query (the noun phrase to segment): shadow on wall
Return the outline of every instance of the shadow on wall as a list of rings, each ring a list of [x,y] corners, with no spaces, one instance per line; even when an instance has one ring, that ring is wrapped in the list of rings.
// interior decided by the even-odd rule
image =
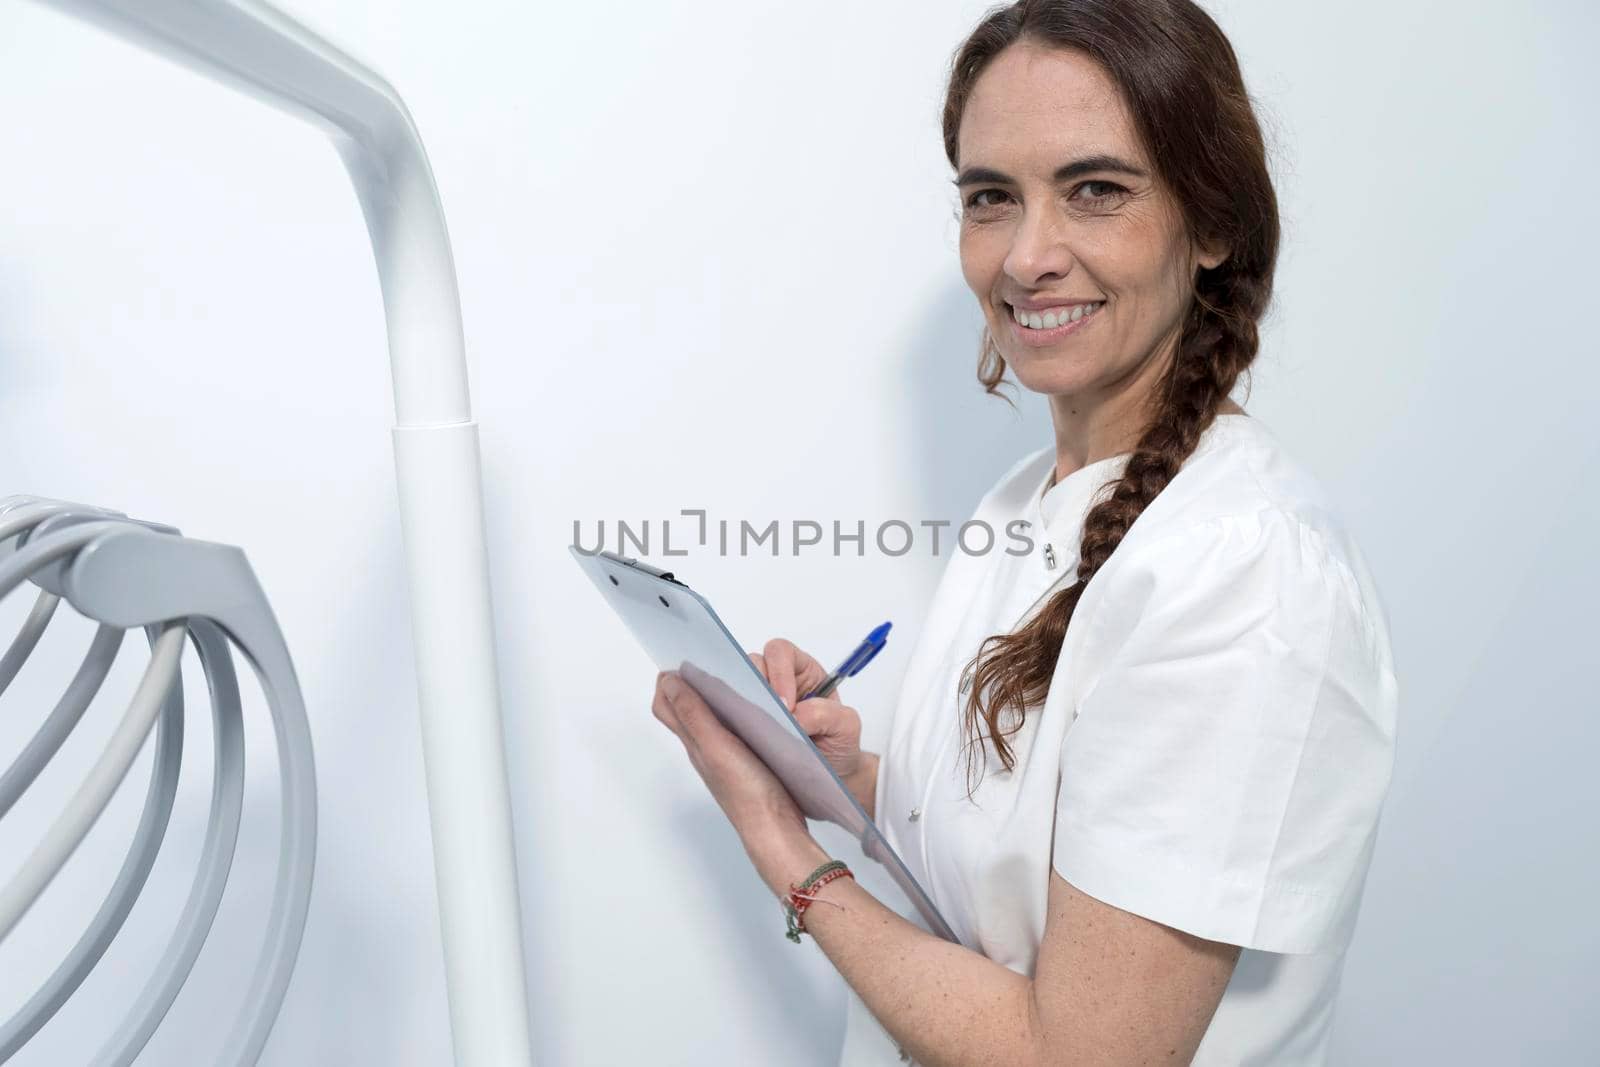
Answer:
[[[921,326],[908,347],[902,362],[909,403],[914,478],[920,487],[915,513],[927,519],[950,519],[949,535],[940,537],[940,559],[950,558],[955,527],[970,517],[981,497],[1024,455],[1053,444],[1053,429],[1045,399],[1019,385],[1009,373],[1000,394],[1011,398],[1014,408],[999,396],[987,395],[976,377],[984,320],[975,296],[964,284],[954,280],[917,319]]]
[[[1466,643],[1436,622],[1443,608],[1427,598],[1440,570],[1467,556],[1428,558],[1441,527],[1470,528],[1468,518],[1427,498],[1416,501],[1418,541],[1396,543],[1411,559],[1405,581],[1393,585],[1393,623],[1402,707],[1396,763],[1338,1009],[1330,1062],[1565,1063],[1594,1057],[1571,1055],[1581,1041],[1593,1048],[1593,1036],[1577,1036],[1594,1003],[1595,960],[1600,958],[1600,925],[1571,918],[1589,912],[1600,889],[1600,851],[1573,841],[1594,839],[1595,752],[1600,751],[1600,721],[1593,713],[1593,604],[1600,599],[1600,576],[1591,547],[1600,531],[1600,499],[1591,491],[1540,495],[1536,485],[1600,485],[1600,445],[1589,421],[1563,415],[1536,430],[1544,480],[1518,491],[1545,502],[1537,521],[1524,523],[1515,550],[1494,557],[1503,564],[1472,578],[1487,621]],[[1513,1026],[1409,1030],[1390,1021],[1401,1003],[1408,1017],[1442,1020],[1478,1002],[1492,1003]],[[1516,910],[1513,923],[1486,919],[1505,904]],[[1412,441],[1400,455],[1452,445]],[[1482,559],[1496,554],[1478,531]],[[1428,669],[1449,659],[1451,670]]]
[[[793,1062],[824,1064],[836,1060],[839,1051],[834,1029],[818,1021],[833,1019],[838,1011],[831,998],[819,997],[818,989],[801,968],[774,965],[774,957],[789,945],[782,937],[784,919],[777,898],[751,889],[755,882],[754,868],[742,852],[727,847],[730,829],[727,819],[714,803],[696,801],[678,807],[670,817],[677,833],[699,853],[699,867],[708,874],[702,883],[705,892],[719,897],[718,917],[734,935],[723,944],[738,955],[723,962],[728,970],[764,987],[744,1002],[764,1014],[763,1020],[745,1019],[742,1024],[770,1038],[771,1047],[793,1050]]]

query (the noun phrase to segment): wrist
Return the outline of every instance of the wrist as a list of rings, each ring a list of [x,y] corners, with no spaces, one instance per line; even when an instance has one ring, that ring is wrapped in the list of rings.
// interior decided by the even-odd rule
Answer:
[[[786,900],[792,884],[798,884],[819,866],[833,858],[808,834],[802,839],[770,841],[763,847],[747,847],[750,856],[764,882],[777,899]]]
[[[881,759],[877,753],[863,752],[861,764],[856,771],[843,780],[846,787],[857,800],[870,818],[875,820],[875,793]]]

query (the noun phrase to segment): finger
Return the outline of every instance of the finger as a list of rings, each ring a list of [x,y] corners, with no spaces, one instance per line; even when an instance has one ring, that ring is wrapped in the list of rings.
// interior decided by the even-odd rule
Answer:
[[[700,748],[719,740],[718,734],[725,729],[696,690],[685,682],[674,672],[664,672],[661,687],[670,709],[685,740]]]
[[[675,734],[680,734],[681,728],[671,702],[659,683],[651,701],[651,709],[654,717]]]
[[[798,650],[788,639],[776,638],[767,642],[763,650],[763,655],[768,671],[769,683],[788,709],[794,710],[797,694],[796,663]]]
[[[698,710],[704,706],[697,693],[674,672],[662,670],[657,677],[656,702],[651,706],[657,717],[687,745],[699,745],[700,739],[696,736],[699,723],[697,716]]]
[[[828,719],[825,699],[813,699],[799,701],[793,712],[796,721],[807,734],[814,737],[827,732]]]
[[[796,720],[810,737],[843,736],[845,723],[841,705],[837,700],[830,698],[814,698],[798,702],[794,712]]]
[[[796,698],[797,702],[820,687],[829,675],[829,670],[803,650],[796,648],[794,665],[796,684]],[[838,686],[829,696],[833,699],[838,699]]]
[[[804,700],[799,703],[794,713],[796,719],[809,736],[835,738],[847,744],[859,744],[861,725],[859,712],[833,697]]]
[[[702,753],[690,734],[685,730],[678,730],[676,735],[693,768],[702,779],[706,779],[706,770]]]
[[[750,659],[762,676],[770,680],[768,668],[763,655],[757,652],[752,652],[748,654]]]
[[[705,777],[709,769],[720,774],[733,762],[740,758],[737,753],[744,745],[721,721],[697,691],[674,674],[663,680],[663,692],[680,727],[680,735],[697,770]]]

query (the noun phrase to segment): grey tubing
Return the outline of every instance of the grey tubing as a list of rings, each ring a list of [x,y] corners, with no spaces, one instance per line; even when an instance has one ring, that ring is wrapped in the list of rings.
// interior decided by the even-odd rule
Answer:
[[[193,619],[189,625],[209,682],[215,727],[215,768],[210,819],[201,859],[191,891],[168,947],[149,982],[120,1026],[91,1062],[96,1067],[124,1067],[132,1063],[159,1025],[187,979],[214,921],[232,863],[242,807],[245,770],[242,719],[239,691],[227,640],[220,629],[208,620]],[[269,1028],[276,1019],[278,1003],[260,1005],[261,1012],[270,1008],[265,1027]]]
[[[119,649],[123,634],[122,629],[102,625],[66,694],[15,761],[0,779],[0,818],[5,815],[63,743],[97,693]],[[84,509],[57,501],[21,498],[16,504],[0,511],[0,545],[30,530],[45,518]],[[30,655],[54,611],[59,598],[44,590],[3,662],[11,669],[0,686],[1,693]],[[17,567],[14,550],[9,557],[0,555],[5,564],[0,573],[9,576],[0,581],[0,599],[47,561]],[[48,596],[50,602],[42,623],[29,639],[29,630]],[[13,654],[21,653],[13,664]]]
[[[0,547],[13,538],[31,529],[46,518],[58,514],[92,514],[95,510],[62,502],[42,499],[25,503],[0,512]],[[12,554],[21,549],[13,547]]]
[[[102,905],[78,942],[34,995],[0,1029],[0,1065],[6,1062],[58,1012],[97,964],[119,931],[149,876],[168,827],[181,767],[184,726],[184,709],[180,667],[179,682],[171,691],[158,721],[154,763],[144,811],[119,876]],[[152,646],[158,631],[153,627],[145,628]],[[103,626],[120,639],[125,631]]]
[[[41,498],[23,503],[0,513],[0,546],[19,533],[29,529],[50,515],[75,510],[72,506],[62,502]]]
[[[106,747],[81,786],[12,879],[0,891],[0,940],[6,936],[42,893],[92,827],[138,755],[174,683],[187,630],[183,620],[165,622],[149,664],[123,718]]]
[[[4,693],[33,651],[45,630],[59,602],[59,597],[45,590],[41,590],[40,594],[17,636],[0,661],[0,694]]]
[[[274,622],[271,635],[280,644],[276,658],[282,667],[269,676],[262,673],[259,661],[253,661],[273,718],[280,773],[281,844],[278,869],[264,950],[245,996],[245,1007],[230,1034],[218,1063],[252,1067],[257,1063],[282,1004],[302,940],[312,884],[316,847],[316,789],[310,728],[288,653]]]
[[[95,697],[108,674],[119,650],[125,631],[117,627],[100,625],[86,655],[67,691],[16,759],[0,778],[0,818],[4,817],[57,752]]]
[[[274,624],[258,636],[277,643],[270,648],[273,672],[265,675],[251,647],[240,645],[257,669],[273,719],[279,758],[281,797],[281,851],[266,939],[246,997],[218,1064],[255,1065],[276,1020],[302,940],[315,863],[315,780],[310,730],[289,659]],[[53,503],[29,504],[7,511],[0,509],[0,598],[42,566],[73,553],[102,534],[120,531],[127,523],[111,519],[86,521],[34,540],[12,558],[4,558],[5,539],[36,524],[43,516],[67,509]],[[231,858],[232,835],[218,826],[219,801],[215,795],[203,869],[190,899],[177,941],[190,934],[189,919],[198,917],[201,884],[210,885],[204,872],[216,868],[218,894]],[[96,1066],[129,1064],[149,1032],[129,1021],[95,1061]],[[131,1048],[116,1048],[131,1030],[145,1032]],[[208,619],[190,622],[197,635],[204,626],[223,632]],[[162,963],[166,967],[182,954],[175,943]],[[204,939],[210,920],[209,914],[196,932],[196,944]],[[238,774],[225,777],[243,787],[242,762]],[[179,986],[188,969],[177,967]],[[223,837],[229,838],[225,854],[218,844]],[[262,599],[258,606],[270,616],[270,609]],[[258,598],[260,587],[251,581]]]

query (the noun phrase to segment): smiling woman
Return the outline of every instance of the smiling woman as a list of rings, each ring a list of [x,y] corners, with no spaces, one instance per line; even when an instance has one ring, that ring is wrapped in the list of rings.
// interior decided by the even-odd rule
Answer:
[[[1051,399],[1060,477],[1108,455],[1135,452],[1115,492],[1085,522],[1077,584],[1061,591],[1025,630],[993,640],[993,654],[980,659],[967,707],[974,717],[985,689],[995,697],[982,713],[993,736],[1001,709],[1042,699],[1077,598],[1141,512],[1177,473],[1218,411],[1236,410],[1228,395],[1257,352],[1257,323],[1269,299],[1278,235],[1276,205],[1262,142],[1231,48],[1213,22],[1193,4],[1017,4],[981,27],[958,57],[944,117],[945,146],[963,198],[960,262],[988,323],[979,380],[994,394],[1008,366],[1024,386]],[[1010,767],[1010,747],[996,735],[997,754]]]
[[[797,701],[823,668],[786,640],[769,641],[756,663],[867,809],[959,939],[954,945],[891,912],[849,877],[815,888],[804,926],[853,991],[841,1067],[1168,1063],[1325,1065],[1331,1018],[1392,771],[1398,696],[1384,608],[1363,556],[1319,482],[1230,397],[1256,356],[1278,249],[1279,223],[1264,145],[1232,46],[1211,18],[1190,0],[1028,0],[992,11],[955,53],[943,116],[944,143],[960,199],[960,266],[986,320],[977,378],[994,395],[1007,375],[1050,405],[1054,442],[1018,461],[979,502],[972,521],[1029,531],[1039,552],[951,556],[911,657],[882,755],[859,753],[860,715],[834,697]],[[689,693],[657,690],[656,714],[678,734],[776,895],[828,862],[769,779]],[[966,738],[965,776],[954,757]]]

